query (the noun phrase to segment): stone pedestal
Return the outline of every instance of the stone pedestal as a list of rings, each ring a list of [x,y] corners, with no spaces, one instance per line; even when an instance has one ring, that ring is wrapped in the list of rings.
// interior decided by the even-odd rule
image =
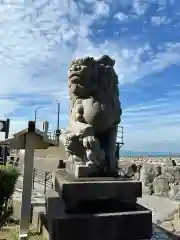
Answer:
[[[84,178],[77,178],[71,174],[64,168],[57,171],[55,179],[55,192],[51,191],[47,196],[47,213],[49,225],[49,233],[50,239],[57,240],[55,239],[69,240],[73,238],[81,239],[96,240],[130,240],[151,239],[152,233],[152,215],[151,211],[137,204],[137,198],[142,196],[142,187],[140,182],[136,181],[125,181],[121,178],[107,177],[94,178],[90,177]]]
[[[136,204],[136,210],[132,211],[117,212],[115,211],[111,212],[95,213],[88,213],[70,214],[66,213],[64,201],[59,199],[58,193],[52,192],[47,195],[47,210],[49,226],[49,240],[56,240],[60,239],[65,240],[70,240],[74,239],[83,240],[136,240],[144,239],[142,240],[150,239],[152,234],[152,223],[151,212],[140,205]]]
[[[98,204],[100,201],[102,206],[106,202],[112,205],[119,202],[119,206],[124,204],[129,206],[131,205],[135,206],[137,197],[142,197],[142,190],[141,183],[136,181],[124,181],[119,178],[108,177],[100,178],[76,178],[69,174],[66,169],[61,169],[57,171],[55,182],[55,191],[59,194],[59,198],[65,202],[65,206],[67,210],[74,208],[73,212],[74,211],[80,211],[80,209],[88,203]]]

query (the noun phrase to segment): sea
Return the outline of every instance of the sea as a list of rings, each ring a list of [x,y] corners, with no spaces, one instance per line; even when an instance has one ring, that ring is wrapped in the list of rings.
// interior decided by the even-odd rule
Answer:
[[[180,157],[180,153],[176,153],[164,152],[153,152],[137,151],[132,151],[124,150],[120,150],[120,156],[125,157],[132,156],[136,157],[134,156],[146,156],[161,157],[171,157],[169,156],[176,157]]]

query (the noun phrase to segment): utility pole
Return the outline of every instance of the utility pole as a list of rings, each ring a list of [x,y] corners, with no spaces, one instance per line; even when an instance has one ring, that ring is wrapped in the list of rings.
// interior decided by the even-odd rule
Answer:
[[[58,103],[58,107],[57,118],[57,128],[59,131],[59,126],[60,112],[60,103]]]
[[[60,129],[59,128],[60,114],[60,104],[58,101],[57,107],[58,107],[57,111],[58,109],[57,114],[57,123],[56,136],[57,143],[59,143],[59,137],[61,133]]]
[[[34,115],[34,119],[36,125],[37,114],[37,111],[35,109]]]
[[[5,139],[8,139],[9,135],[10,125],[10,119],[8,118],[5,123],[5,128],[4,126],[5,134]],[[5,166],[7,162],[8,151],[9,153],[10,149],[6,146],[4,148],[3,162]]]

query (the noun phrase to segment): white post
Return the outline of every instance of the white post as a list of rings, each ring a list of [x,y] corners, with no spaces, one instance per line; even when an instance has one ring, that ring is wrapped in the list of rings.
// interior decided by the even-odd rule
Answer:
[[[32,182],[34,163],[34,150],[35,134],[32,132],[28,132],[26,135],[25,151],[24,162],[24,166],[23,185],[22,199],[21,212],[20,226],[19,233],[19,239],[26,239],[28,234],[30,220],[31,212],[31,204],[32,186]]]

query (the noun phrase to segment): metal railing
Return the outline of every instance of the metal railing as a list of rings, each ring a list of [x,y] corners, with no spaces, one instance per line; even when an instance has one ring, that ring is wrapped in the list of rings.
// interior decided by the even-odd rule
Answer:
[[[52,172],[46,171],[42,169],[34,168],[33,173],[32,186],[34,190],[35,188],[35,183],[42,184],[44,187],[44,194],[46,194],[47,188],[47,187],[49,188],[53,188],[52,176]]]
[[[124,131],[123,126],[120,126],[119,124],[118,128],[117,137],[117,141],[116,139],[117,144],[119,144],[121,148],[124,144]]]
[[[47,133],[48,137],[53,140],[58,140],[56,139],[60,136],[61,132],[63,129],[58,129],[60,130],[48,131]]]
[[[52,176],[52,172],[37,168],[34,168],[33,173],[32,184],[32,188],[35,189],[35,183],[36,183],[40,184],[44,186],[44,194],[46,194],[47,188],[53,188]],[[12,165],[14,167],[19,167],[19,163],[20,159],[19,157],[10,156],[8,159],[7,163],[8,165]],[[0,158],[0,165],[4,165],[4,163],[3,158]]]
[[[48,137],[53,140],[56,140],[56,132],[54,131],[50,131],[48,132],[47,133]]]

